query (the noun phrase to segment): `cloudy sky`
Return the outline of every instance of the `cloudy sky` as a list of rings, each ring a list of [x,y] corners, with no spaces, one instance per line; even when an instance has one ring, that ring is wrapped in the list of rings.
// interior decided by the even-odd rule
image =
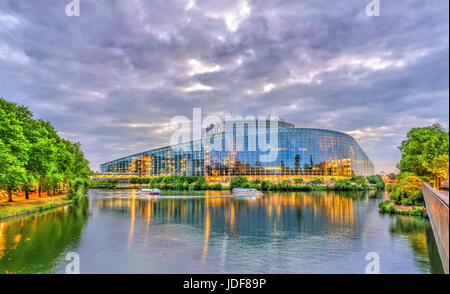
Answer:
[[[93,170],[98,170],[98,164],[118,157],[168,144],[172,133],[168,123],[176,115],[192,116],[192,107],[201,107],[204,115],[253,115],[276,114],[299,127],[326,128],[345,132],[355,137],[374,163],[377,171],[394,171],[400,155],[396,147],[410,128],[438,122],[448,129],[449,121],[449,2],[445,0],[381,0],[380,16],[368,17],[364,11],[369,0],[225,0],[80,0],[80,17],[66,17],[65,7],[71,0],[0,0],[0,96],[30,107],[38,118],[50,120],[64,137],[80,142]]]

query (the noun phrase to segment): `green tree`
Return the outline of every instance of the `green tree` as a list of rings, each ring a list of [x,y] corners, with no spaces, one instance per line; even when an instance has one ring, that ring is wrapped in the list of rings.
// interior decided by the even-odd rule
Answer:
[[[8,201],[11,202],[13,201],[12,196],[13,192],[17,191],[26,181],[26,171],[19,160],[11,154],[1,140],[0,143],[0,189],[7,191],[8,195]]]
[[[435,187],[439,185],[440,179],[448,177],[449,159],[449,133],[444,130],[440,124],[433,124],[433,125],[425,127],[411,129],[407,135],[407,139],[402,142],[399,148],[402,153],[398,167],[401,173],[408,172],[415,174],[425,180],[433,182]]]
[[[8,102],[0,97],[0,189],[8,191],[8,201],[13,202],[12,193],[20,189],[20,188],[26,181],[26,170],[24,167],[29,158],[29,143],[23,132],[26,127],[23,120],[31,116],[31,112],[24,107],[18,106],[14,103]]]
[[[58,192],[62,185],[68,185],[78,179],[83,183],[87,183],[88,177],[92,175],[79,143],[73,143],[60,137],[51,123],[46,121],[33,119],[33,113],[27,108],[0,98],[0,188],[8,192],[9,198],[12,202],[12,193],[22,188],[28,200],[28,192],[34,188],[37,181],[39,196],[43,187],[50,194]]]
[[[385,187],[385,185],[383,181],[381,176],[379,175],[372,175],[368,177],[368,182],[376,186],[377,190],[383,190]]]
[[[236,176],[238,177],[233,177],[230,182],[230,190],[232,190],[234,188],[245,188],[248,184],[248,179],[242,176]]]
[[[410,175],[405,173],[399,180],[400,181],[390,184],[388,189],[391,193],[391,199],[394,203],[398,204],[409,205],[413,205],[411,204],[418,205],[423,204],[423,197],[421,193],[422,181],[419,177]]]
[[[49,122],[39,120],[33,122],[31,130],[28,133],[29,140],[31,144],[30,147],[30,155],[29,160],[26,166],[27,171],[35,178],[38,184],[38,193],[40,198],[43,186],[47,186],[48,180],[50,176],[56,169],[55,163],[57,159],[56,158],[57,147],[55,144],[56,140],[49,130],[53,129]]]

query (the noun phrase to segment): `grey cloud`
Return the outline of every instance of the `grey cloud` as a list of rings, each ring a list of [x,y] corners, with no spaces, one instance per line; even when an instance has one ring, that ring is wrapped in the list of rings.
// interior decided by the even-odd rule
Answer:
[[[277,114],[301,127],[329,128],[349,132],[356,136],[379,170],[393,170],[400,153],[396,148],[409,128],[439,122],[448,128],[449,80],[449,33],[448,2],[435,0],[382,1],[381,17],[367,17],[364,12],[366,1],[299,1],[293,0],[261,1],[215,1],[197,0],[191,10],[186,10],[189,1],[174,0],[136,1],[81,0],[81,17],[69,19],[64,12],[66,1],[41,0],[39,4],[24,0],[5,0],[0,2],[0,18],[4,18],[0,32],[0,96],[30,106],[37,116],[52,121],[60,132],[72,140],[80,141],[93,169],[101,162],[129,154],[168,144],[170,135],[161,131],[175,115],[192,116],[192,107],[201,107],[204,115],[229,113],[245,115]],[[217,70],[192,74],[189,62],[193,58],[200,64]],[[197,83],[212,90],[184,91]],[[245,2],[251,12],[245,11]],[[366,133],[358,136],[358,130]]]

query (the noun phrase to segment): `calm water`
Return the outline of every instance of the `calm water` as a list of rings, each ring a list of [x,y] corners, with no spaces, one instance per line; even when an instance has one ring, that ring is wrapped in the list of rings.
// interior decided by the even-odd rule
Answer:
[[[374,192],[340,193],[330,192],[272,193],[255,200],[239,200],[230,198],[227,192],[183,193],[191,197],[166,195],[162,200],[144,196],[133,190],[90,190],[87,199],[78,205],[55,210],[48,213],[0,222],[0,273],[64,273],[67,263],[65,259],[67,252],[76,252],[80,255],[81,273],[364,273],[367,262],[364,258],[368,252],[377,252],[380,257],[380,269],[382,273],[434,273],[443,272],[429,222],[421,218],[400,216],[379,215],[377,204],[382,200],[383,194]]]

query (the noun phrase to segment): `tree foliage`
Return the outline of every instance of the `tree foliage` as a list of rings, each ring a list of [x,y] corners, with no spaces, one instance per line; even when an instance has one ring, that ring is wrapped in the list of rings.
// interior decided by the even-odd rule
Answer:
[[[391,199],[395,204],[410,205],[414,205],[419,206],[424,204],[423,196],[421,191],[422,187],[422,181],[419,177],[412,175],[408,174],[404,174],[398,181],[388,185],[388,189],[391,193]]]
[[[418,176],[426,181],[434,182],[435,187],[439,184],[439,179],[446,178],[448,177],[449,160],[449,133],[445,131],[440,124],[434,124],[430,126],[411,129],[407,135],[407,139],[402,142],[399,148],[402,153],[398,168],[403,173],[408,172]]]
[[[383,190],[385,187],[385,183],[383,181],[381,176],[379,175],[373,175],[368,177],[368,182],[371,184],[376,185],[374,186],[378,189],[376,190]]]
[[[12,201],[12,193],[20,189],[24,190],[26,195],[38,184],[39,191],[44,190],[51,194],[56,193],[64,185],[69,186],[78,179],[87,179],[91,173],[79,143],[73,143],[60,137],[51,123],[46,121],[33,119],[33,113],[27,108],[0,98],[0,189],[8,192],[10,201]]]

